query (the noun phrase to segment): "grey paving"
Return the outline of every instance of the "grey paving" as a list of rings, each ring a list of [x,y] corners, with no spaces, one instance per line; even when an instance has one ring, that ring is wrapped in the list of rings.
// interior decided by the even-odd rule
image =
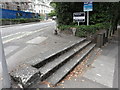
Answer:
[[[118,45],[118,53],[115,58],[116,58],[115,67],[114,71],[115,69],[114,73],[113,86],[113,88],[119,88],[120,89],[119,81],[120,73],[119,72],[120,68],[119,61],[119,57],[120,43],[120,35],[119,37],[120,31],[120,26],[118,26],[118,30],[115,35],[113,40],[117,42],[116,44]]]
[[[91,55],[93,56],[89,58],[87,64],[92,64],[92,67],[88,69],[86,67],[86,71],[81,77],[81,75],[77,77],[74,77],[69,80],[65,80],[64,83],[59,83],[62,85],[55,87],[58,88],[117,88],[118,86],[118,80],[117,76],[118,77],[117,71],[118,69],[117,64],[116,60],[117,62],[118,50],[118,43],[112,41],[114,41],[113,39],[109,44],[101,49],[98,50],[102,50],[102,54],[98,57],[97,58],[93,64],[92,63],[94,60],[94,56],[96,56],[96,53],[94,53],[92,52],[94,51],[90,52],[94,54]]]
[[[117,45],[115,44],[110,44],[112,43],[108,44],[109,45],[103,48],[103,52],[96,60],[93,65],[93,67],[96,67],[94,68],[93,68],[86,72],[84,76],[85,77],[91,80],[93,80],[97,82],[112,88],[113,86],[114,71],[116,58],[115,58],[118,53]]]
[[[55,87],[58,88],[108,88],[108,87],[94,81],[90,80],[89,79],[84,77],[78,76],[77,78],[73,78],[70,80],[68,80],[63,83],[60,84],[62,85]]]
[[[91,54],[92,52],[92,57],[89,58],[87,64],[92,64],[92,68],[87,69],[84,75],[82,77],[81,75],[77,77],[73,78],[70,80],[65,80],[63,84],[62,82],[61,85],[54,88],[113,88],[111,87],[115,88],[119,87],[118,84],[118,73],[117,73],[119,68],[118,67],[118,42],[113,39],[106,45],[106,46],[100,49],[97,50],[102,50],[102,52],[99,57],[98,56],[94,63],[93,64],[94,58],[97,54],[92,51]],[[37,87],[50,88],[47,84],[45,87],[45,85],[43,86],[40,84],[35,87]]]

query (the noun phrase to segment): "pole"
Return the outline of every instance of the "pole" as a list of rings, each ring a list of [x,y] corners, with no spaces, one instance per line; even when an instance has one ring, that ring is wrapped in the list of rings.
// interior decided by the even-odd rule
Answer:
[[[0,33],[0,59],[2,66],[2,75],[3,79],[2,82],[3,86],[2,84],[3,87],[1,88],[10,88],[11,86],[11,82],[10,77],[8,71],[7,65],[4,52],[4,49],[1,37],[1,31]]]
[[[78,27],[79,25],[79,20],[78,22]]]
[[[87,27],[89,24],[89,11],[87,11]]]

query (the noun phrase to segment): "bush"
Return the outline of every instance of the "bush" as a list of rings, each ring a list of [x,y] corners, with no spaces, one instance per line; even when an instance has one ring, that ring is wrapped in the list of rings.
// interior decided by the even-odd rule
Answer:
[[[74,25],[61,25],[57,27],[61,30],[70,30],[72,28],[76,28],[77,29],[76,34],[76,36],[83,37],[87,37],[89,35],[95,34],[96,32],[102,29],[109,29],[110,24],[108,23],[98,23],[98,24],[86,26],[87,25],[79,25],[81,26]]]
[[[59,25],[58,27],[61,31],[66,30],[70,30],[73,26],[74,25]]]

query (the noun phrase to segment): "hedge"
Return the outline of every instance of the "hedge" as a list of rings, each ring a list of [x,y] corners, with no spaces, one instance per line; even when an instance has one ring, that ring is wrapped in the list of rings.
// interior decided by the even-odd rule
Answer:
[[[109,29],[110,25],[109,23],[98,23],[98,24],[86,26],[87,25],[82,25],[78,26],[74,25],[62,25],[58,26],[59,29],[63,31],[64,30],[71,30],[72,28],[76,28],[76,36],[82,37],[86,37],[87,35],[91,35],[96,33],[98,31],[102,29]]]
[[[3,26],[5,24],[9,24],[9,23],[13,24],[18,23],[23,23],[34,22],[41,21],[39,19],[35,18],[18,18],[14,19],[0,19],[0,21],[2,21]]]

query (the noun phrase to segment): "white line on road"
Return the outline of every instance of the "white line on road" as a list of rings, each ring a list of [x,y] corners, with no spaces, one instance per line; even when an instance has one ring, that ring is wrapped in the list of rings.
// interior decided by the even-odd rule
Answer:
[[[32,34],[42,31],[45,29],[49,28],[47,27],[43,28],[42,29],[30,32],[20,32],[13,34],[12,34],[2,37],[2,39],[9,38],[15,35],[18,35],[22,33],[24,35],[20,35],[19,37],[12,38],[8,40],[4,40],[6,41],[3,40],[3,45],[4,44],[12,41],[15,40],[19,39]]]
[[[19,33],[12,34],[2,37],[2,39],[7,38],[11,36],[16,35],[21,33],[23,32],[17,32]]]

